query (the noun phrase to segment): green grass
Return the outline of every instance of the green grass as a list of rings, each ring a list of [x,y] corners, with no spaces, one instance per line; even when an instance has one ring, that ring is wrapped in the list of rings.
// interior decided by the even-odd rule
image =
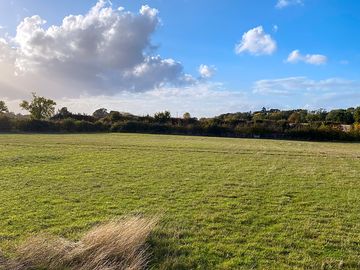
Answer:
[[[161,223],[151,241],[153,255],[151,265],[152,269],[321,269],[339,269],[339,263],[343,261],[343,269],[359,269],[360,261],[360,144],[328,143],[170,136],[119,134],[93,135],[0,135],[0,248],[8,254],[12,253],[15,244],[32,234],[44,231],[75,239],[94,224],[119,216],[139,213],[150,216],[161,214]]]

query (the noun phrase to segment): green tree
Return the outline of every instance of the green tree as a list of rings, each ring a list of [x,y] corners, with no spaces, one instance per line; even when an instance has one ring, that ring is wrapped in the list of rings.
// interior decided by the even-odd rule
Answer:
[[[191,118],[191,116],[189,112],[185,112],[183,115],[183,119],[186,119],[187,120]]]
[[[70,118],[72,115],[71,111],[70,113],[67,107],[63,107],[59,110],[58,111],[57,115],[62,119]]]
[[[55,112],[55,108],[56,102],[50,99],[48,99],[44,97],[37,96],[36,93],[32,93],[32,100],[29,102],[24,100],[20,105],[21,108],[30,112],[31,118],[34,119],[41,120],[50,118],[54,113]]]
[[[360,123],[360,107],[357,107],[354,112],[354,119],[356,123]]]
[[[9,112],[7,107],[5,103],[5,102],[0,100],[0,115],[1,113],[5,113]]]
[[[121,120],[122,116],[120,112],[116,111],[111,111],[109,115],[109,117],[112,122],[116,122]]]
[[[161,112],[155,113],[154,117],[156,121],[161,123],[165,123],[169,120],[171,119],[171,115],[169,111],[163,111],[165,112]]]
[[[93,117],[98,118],[98,119],[107,117],[110,114],[106,111],[108,110],[104,108],[99,108],[101,109],[97,109],[93,114]]]
[[[354,118],[353,114],[349,111],[342,109],[336,109],[338,110],[334,110],[330,111],[326,117],[326,121],[329,121],[344,124],[351,124],[354,122]]]

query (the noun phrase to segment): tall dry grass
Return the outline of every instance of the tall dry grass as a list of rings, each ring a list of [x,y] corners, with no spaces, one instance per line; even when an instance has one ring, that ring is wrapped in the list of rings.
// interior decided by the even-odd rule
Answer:
[[[51,270],[136,270],[145,268],[149,259],[146,241],[156,225],[157,219],[151,219],[139,217],[131,217],[105,223],[92,229],[88,232],[78,241],[74,242],[61,238],[48,235],[40,235],[30,238],[18,247],[17,254],[17,260],[10,262],[3,262],[3,269],[10,270],[28,270],[36,268],[41,268]]]

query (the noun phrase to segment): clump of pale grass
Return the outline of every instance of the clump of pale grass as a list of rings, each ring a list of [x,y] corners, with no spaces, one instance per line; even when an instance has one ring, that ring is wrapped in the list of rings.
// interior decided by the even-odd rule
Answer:
[[[24,270],[36,268],[43,268],[49,270],[61,270],[65,269],[74,270],[132,270],[143,269],[146,265],[148,261],[148,257],[146,241],[156,225],[156,219],[151,219],[139,217],[130,217],[112,221],[95,227],[88,232],[78,242],[73,242],[60,238],[47,235],[41,235],[30,238],[21,245],[18,249],[18,257],[17,262],[8,263],[7,269],[15,270]]]

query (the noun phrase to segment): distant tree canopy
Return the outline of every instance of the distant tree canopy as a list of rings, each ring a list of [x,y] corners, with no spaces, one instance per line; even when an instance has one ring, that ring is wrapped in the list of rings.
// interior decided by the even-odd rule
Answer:
[[[9,112],[8,108],[5,103],[5,102],[0,100],[0,113],[5,113]]]
[[[67,107],[61,107],[63,108],[59,109],[57,114],[59,117],[59,118],[63,119],[70,118],[72,115],[71,111],[70,113]]]
[[[101,109],[97,109],[95,112],[94,110],[93,117],[98,118],[98,119],[103,118],[109,115],[109,112],[108,114],[107,109],[103,108],[99,108]]]
[[[109,114],[110,121],[115,122],[120,120],[122,116],[120,112],[116,111],[111,111]]]
[[[336,110],[333,110],[328,113],[325,120],[338,123],[351,124],[355,121],[354,120],[353,109],[343,110],[345,109],[340,109]]]
[[[191,118],[191,116],[189,112],[186,112],[183,114],[183,118],[187,120]]]
[[[159,122],[160,123],[165,123],[171,119],[171,115],[169,111],[163,111],[165,112],[161,112],[155,113],[154,117],[155,121]]]
[[[37,96],[36,93],[32,93],[32,100],[29,102],[24,100],[19,106],[25,110],[29,111],[30,114],[32,119],[41,120],[50,118],[54,113],[55,112],[55,108],[56,102],[50,99],[48,99],[44,97]]]
[[[354,112],[354,120],[356,123],[360,123],[360,107],[357,107]]]
[[[147,133],[197,135],[207,136],[281,138],[292,139],[360,141],[360,107],[327,111],[323,109],[312,111],[301,109],[288,110],[268,109],[264,107],[260,110],[252,112],[244,112],[228,113],[208,118],[196,118],[191,116],[189,112],[185,112],[182,117],[172,117],[169,111],[158,112],[151,116],[138,116],[125,112],[109,111],[105,108],[98,109],[91,115],[70,112],[67,107],[63,107],[54,114],[56,104],[53,100],[38,96],[33,92],[31,101],[24,101],[20,104],[21,108],[29,111],[31,116],[11,113],[3,101],[0,101],[0,132],[15,132],[19,131],[44,132],[130,132]]]

